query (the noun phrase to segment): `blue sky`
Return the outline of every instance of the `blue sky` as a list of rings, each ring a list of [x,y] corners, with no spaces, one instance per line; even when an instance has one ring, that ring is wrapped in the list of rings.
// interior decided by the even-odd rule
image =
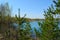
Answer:
[[[10,6],[12,9],[12,15],[13,17],[16,13],[18,16],[18,8],[20,8],[21,17],[25,15],[23,14],[26,14],[26,17],[29,18],[44,18],[43,14],[45,13],[43,11],[45,10],[53,3],[52,0],[0,0],[0,4],[3,3],[4,3],[8,2]]]

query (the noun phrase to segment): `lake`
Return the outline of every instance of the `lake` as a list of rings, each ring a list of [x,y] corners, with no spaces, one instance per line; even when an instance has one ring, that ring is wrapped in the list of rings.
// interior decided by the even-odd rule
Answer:
[[[38,30],[40,26],[38,25],[38,21],[34,21],[29,23],[32,29],[33,31],[35,27],[37,30]],[[13,26],[17,28],[18,26],[18,24],[14,23],[13,22]],[[24,22],[23,25],[25,24]]]
[[[37,30],[41,27],[38,25],[38,22],[44,22],[42,21],[33,21],[29,23],[33,31],[35,27]],[[14,27],[16,27],[17,29],[18,25],[19,24],[14,23],[13,22]],[[59,20],[58,27],[60,27],[60,22]],[[24,22],[23,24],[25,24]]]

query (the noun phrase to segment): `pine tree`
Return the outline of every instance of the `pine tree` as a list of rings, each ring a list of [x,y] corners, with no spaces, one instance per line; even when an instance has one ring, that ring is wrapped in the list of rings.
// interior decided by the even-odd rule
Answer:
[[[18,26],[17,35],[16,39],[17,37],[17,40],[30,40],[30,35],[31,33],[30,32],[31,28],[29,24],[29,23],[23,21],[25,21],[25,18],[23,18],[27,15],[23,15],[25,16],[21,18],[20,15],[20,9],[18,9],[18,18],[16,14],[15,16],[17,20],[17,22],[19,25]],[[26,23],[25,27],[22,26],[24,22],[25,24]]]
[[[60,0],[56,0],[58,1],[53,1],[56,5],[56,9],[54,9],[54,6],[49,7],[46,12],[45,10],[44,12],[45,14],[44,15],[45,17],[44,22],[41,23],[41,40],[60,40],[59,37],[60,39],[60,34],[58,33],[60,33],[58,25],[58,20],[55,20],[58,18],[59,20],[58,16],[56,19],[57,14],[60,15]]]

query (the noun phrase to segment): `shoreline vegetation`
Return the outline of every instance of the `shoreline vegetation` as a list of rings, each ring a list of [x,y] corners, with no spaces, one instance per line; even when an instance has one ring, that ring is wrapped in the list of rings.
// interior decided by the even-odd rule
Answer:
[[[32,18],[24,18],[27,22],[38,21],[43,21],[45,19],[40,19],[34,18],[30,19]],[[12,19],[14,20],[15,19],[16,20],[13,16]],[[21,17],[21,19],[22,19],[22,18]]]

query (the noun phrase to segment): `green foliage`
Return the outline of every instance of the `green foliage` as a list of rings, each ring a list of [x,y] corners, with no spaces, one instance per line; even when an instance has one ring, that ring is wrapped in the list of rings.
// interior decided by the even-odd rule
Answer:
[[[31,36],[31,31],[30,33],[31,28],[29,24],[29,23],[25,25],[27,26],[23,28],[20,27],[19,31],[18,29],[18,40],[30,40],[31,39],[30,34]]]
[[[41,23],[38,22],[39,26],[42,27],[40,29],[41,32],[40,32],[35,29],[36,35],[39,35],[38,37],[40,37],[40,40],[60,40],[59,38],[60,38],[60,31],[59,31],[60,30],[58,26],[58,23],[59,21],[58,20],[60,20],[60,19],[59,19],[60,17],[58,18],[58,17],[56,18],[57,15],[58,14],[60,15],[60,0],[57,0],[55,1],[55,0],[53,1],[55,3],[56,6],[55,7],[56,7],[56,10],[52,4],[51,7],[48,8],[47,11],[44,11],[45,14],[44,14],[45,18],[44,21]],[[57,19],[58,18],[58,20]],[[40,34],[39,34],[40,33]]]
[[[25,14],[23,18],[20,17],[20,13],[17,14],[19,14],[18,18],[16,14],[15,16],[19,25],[18,27],[17,34],[17,40],[30,40],[31,36],[30,38],[31,32],[30,33],[31,27],[29,23],[26,23],[26,26],[24,27],[21,25],[26,22],[23,21],[25,21],[24,17],[26,16]],[[18,11],[19,11],[19,10],[18,9]]]
[[[54,6],[52,6],[47,9],[47,11],[44,11],[45,14],[44,15],[45,16],[44,22],[42,22],[41,24],[39,23],[40,26],[41,26],[41,33],[40,33],[41,34],[40,37],[41,37],[41,40],[60,40],[59,38],[60,38],[60,31],[59,31],[60,30],[58,26],[58,21],[56,20],[57,18],[55,16],[57,16],[56,14],[59,14],[60,13],[60,9],[59,8],[60,8],[60,5],[59,4],[60,4],[60,0],[57,0],[57,2],[56,1],[53,2],[56,4],[56,9],[54,9]],[[37,33],[39,33],[37,32]],[[37,35],[38,35],[38,34]]]
[[[58,14],[60,14],[60,0],[58,0],[54,1],[56,0],[52,1],[55,3],[56,11],[54,11]]]
[[[31,27],[28,21],[29,21],[26,17],[25,19],[26,14],[25,13],[24,17],[21,18],[20,15],[20,9],[18,9],[18,17],[16,14],[15,17],[11,17],[11,8],[10,8],[8,3],[5,4],[1,4],[0,7],[0,34],[2,35],[3,39],[4,40],[31,40],[32,39],[31,36],[32,33],[29,31],[31,31]],[[38,30],[34,29],[36,36],[36,38],[39,38],[39,40],[60,40],[60,30],[58,26],[58,22],[56,22],[60,20],[60,17],[58,17],[56,19],[57,14],[60,16],[60,0],[58,0],[54,1],[56,0],[52,1],[55,3],[55,8],[52,4],[51,7],[48,8],[47,11],[44,11],[45,15],[44,13],[45,18],[43,22],[39,23],[41,22],[38,22],[38,25],[42,27],[38,27],[41,29]],[[13,23],[17,23],[18,25],[18,29],[14,29],[13,25],[10,25]],[[25,23],[25,26],[22,25]],[[57,19],[58,19],[58,20],[57,21]]]
[[[24,15],[24,17],[22,17],[22,18],[20,17],[20,13],[18,13],[19,14],[19,16],[17,17],[17,15],[14,18],[13,17],[11,17],[11,11],[10,11],[10,8],[7,2],[6,4],[2,4],[0,5],[0,34],[2,34],[4,37],[3,37],[3,40],[30,40],[32,38],[30,36],[31,34],[30,30],[31,30],[31,27],[30,24],[27,22],[25,27],[22,26],[23,23],[24,23],[24,21],[27,20],[24,18],[26,15]],[[13,25],[10,24],[15,23],[16,20],[16,23],[20,24],[18,25],[18,29],[17,28],[15,30],[14,28]],[[20,11],[19,9],[18,11]],[[14,21],[14,22],[13,21]],[[17,30],[16,30],[17,29]]]

